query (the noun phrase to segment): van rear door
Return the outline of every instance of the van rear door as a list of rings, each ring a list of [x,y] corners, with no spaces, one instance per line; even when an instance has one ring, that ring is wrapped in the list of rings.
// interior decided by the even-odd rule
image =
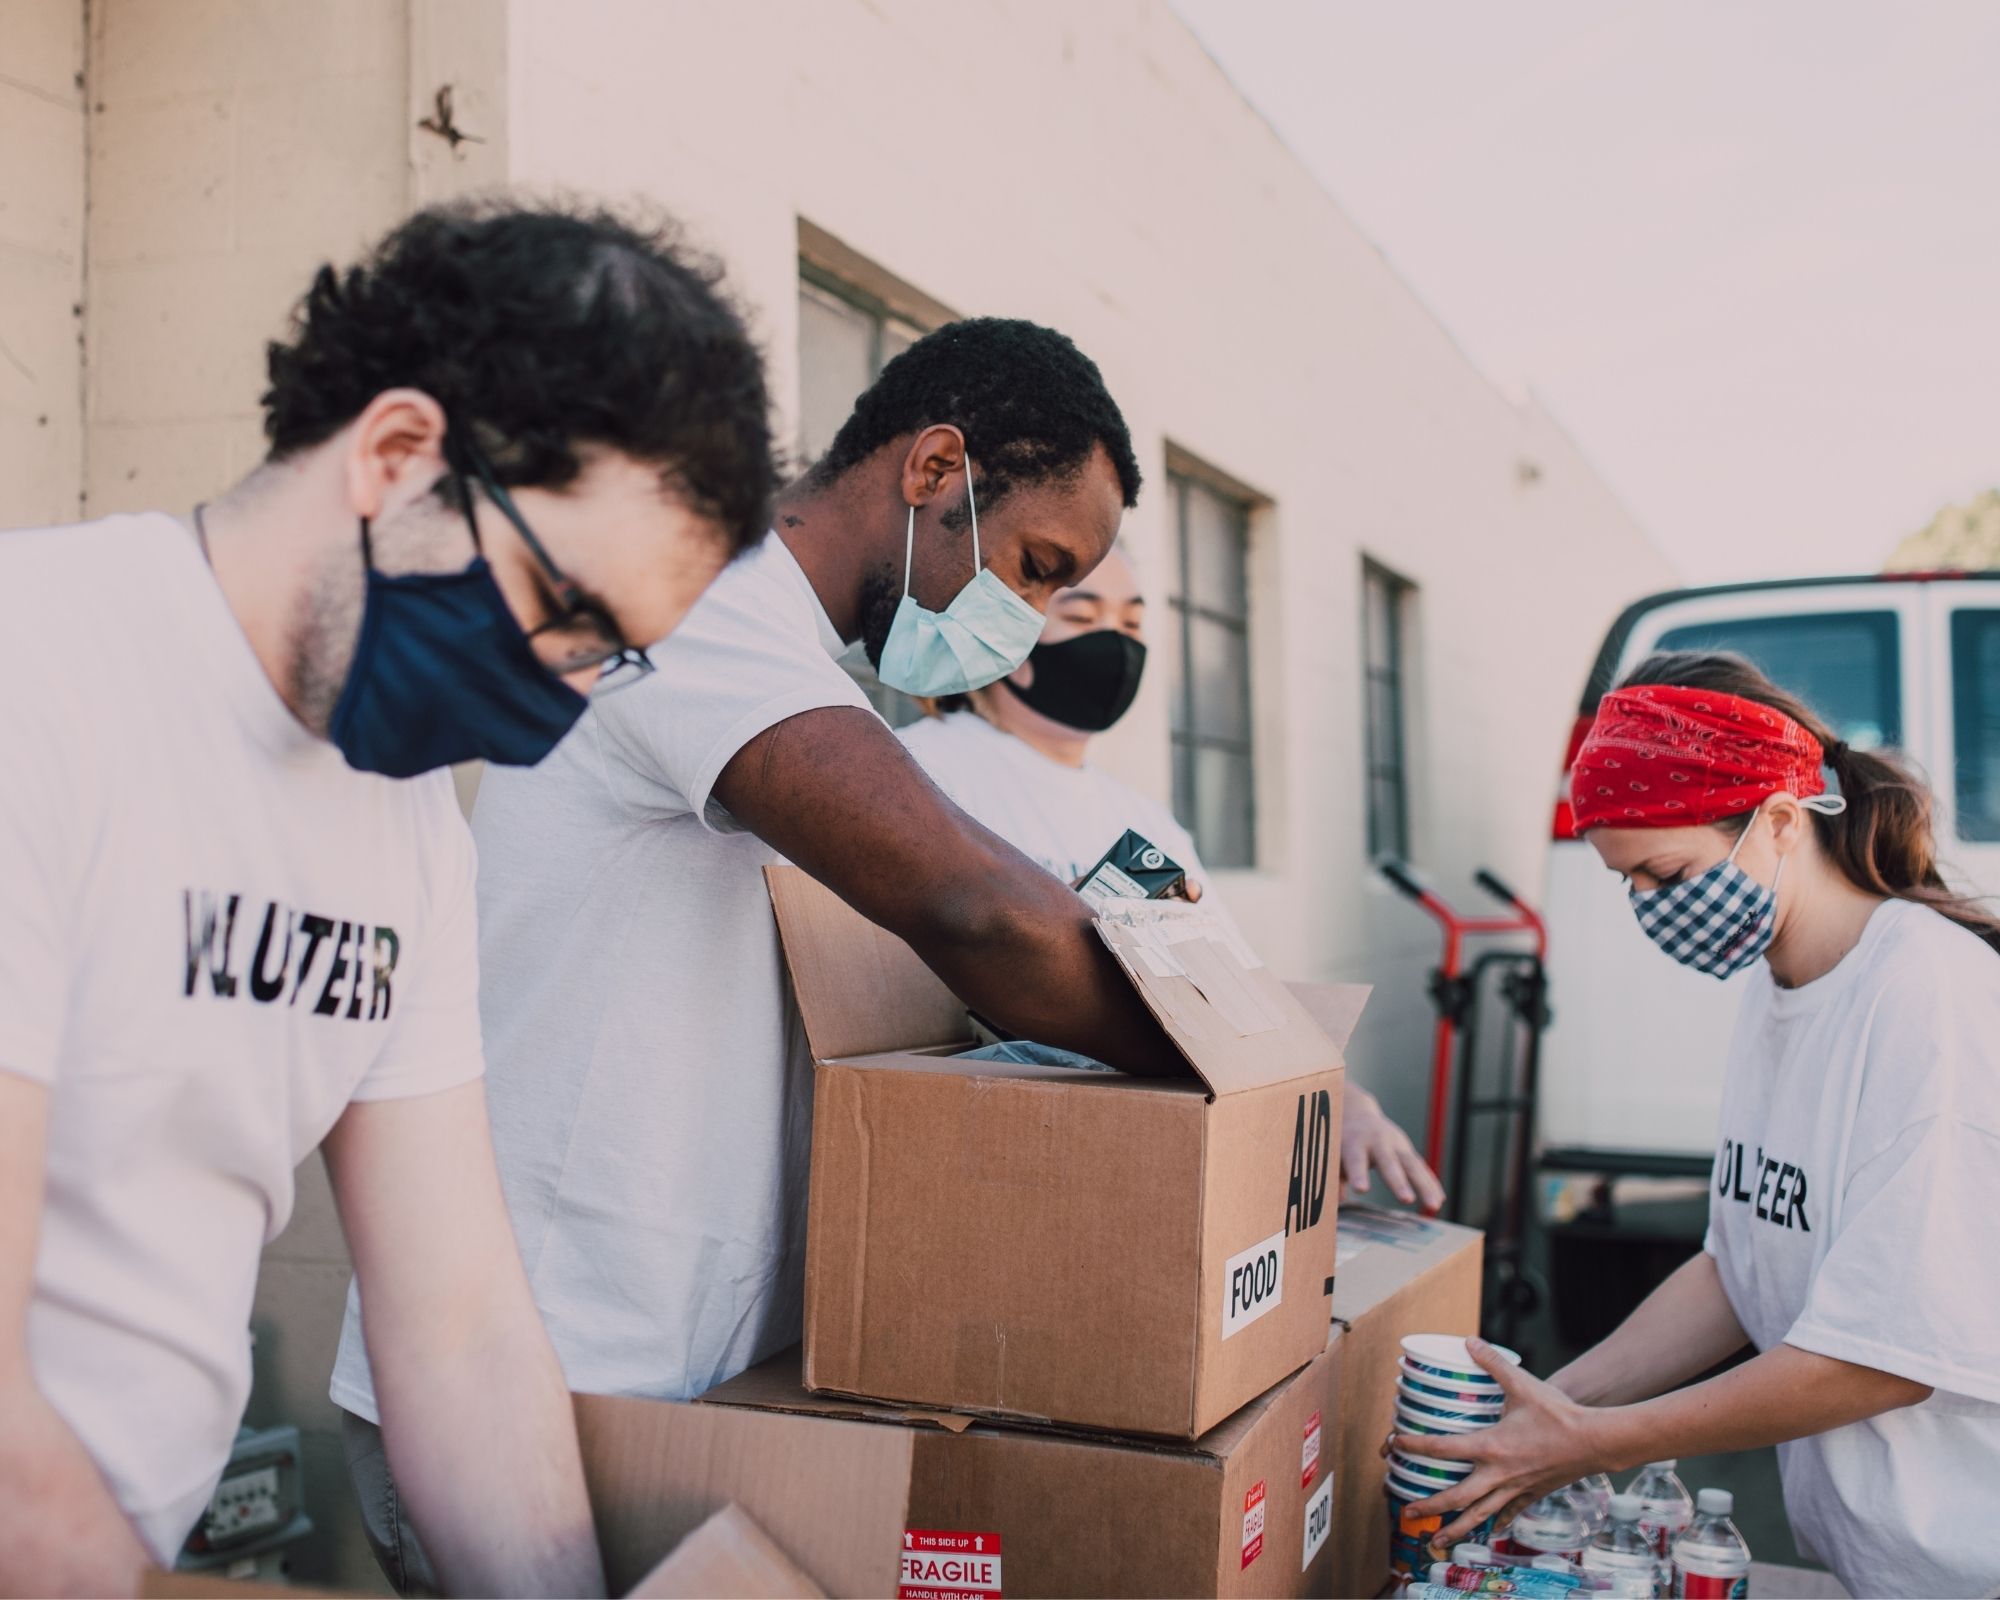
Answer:
[[[1929,614],[1929,674],[1933,689],[1929,743],[1936,756],[1930,765],[1939,806],[1938,837],[1944,873],[1956,886],[1983,895],[2000,895],[2000,575],[1986,580],[1936,581],[1923,586]]]

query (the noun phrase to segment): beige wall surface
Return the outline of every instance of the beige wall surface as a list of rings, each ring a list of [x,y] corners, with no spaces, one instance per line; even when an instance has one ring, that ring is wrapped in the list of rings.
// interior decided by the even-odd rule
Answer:
[[[83,11],[79,0],[0,0],[0,528],[61,522],[77,515],[82,469],[81,367],[78,344],[82,330],[86,132]]]
[[[263,342],[278,331],[318,263],[348,258],[402,215],[408,203],[407,63],[408,21],[405,0],[344,0],[304,6],[285,0],[96,0],[92,5],[86,515],[152,507],[181,511],[247,471],[263,454],[258,402],[263,386]]]
[[[1127,524],[1158,600],[1171,566],[1163,458],[1170,441],[1271,498],[1251,527],[1261,868],[1217,879],[1262,952],[1289,974],[1373,981],[1382,987],[1350,1055],[1355,1075],[1414,1120],[1428,1007],[1421,980],[1436,951],[1431,925],[1373,880],[1365,859],[1358,581],[1364,551],[1419,585],[1412,756],[1416,853],[1457,891],[1480,864],[1537,890],[1551,801],[1573,705],[1599,636],[1622,603],[1673,574],[1558,427],[1499,395],[1158,0],[973,0],[944,8],[914,0],[771,0],[755,6],[658,6],[647,0],[513,0],[511,117],[513,171],[526,179],[653,195],[725,256],[758,313],[780,394],[796,394],[796,221],[806,218],[909,284],[965,313],[1022,314],[1064,328],[1100,363],[1132,426],[1150,486]],[[1168,786],[1166,673],[1155,671],[1128,719],[1104,743],[1103,764],[1161,796]]]

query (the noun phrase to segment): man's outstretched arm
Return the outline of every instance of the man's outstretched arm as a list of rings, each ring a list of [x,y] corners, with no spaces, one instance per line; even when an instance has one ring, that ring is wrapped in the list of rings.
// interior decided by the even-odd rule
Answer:
[[[736,819],[871,920],[903,938],[969,1006],[1015,1032],[1138,1073],[1177,1071],[1178,1057],[1097,936],[1086,904],[1074,891],[959,809],[935,787],[877,716],[850,706],[804,712],[763,731],[738,750],[714,784],[714,795]]]

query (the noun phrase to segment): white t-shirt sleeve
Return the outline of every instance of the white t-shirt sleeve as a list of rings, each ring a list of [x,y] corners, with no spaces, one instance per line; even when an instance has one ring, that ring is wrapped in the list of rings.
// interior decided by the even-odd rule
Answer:
[[[430,822],[439,863],[434,915],[418,946],[404,961],[400,951],[391,975],[389,1031],[379,1056],[351,1095],[354,1102],[425,1096],[481,1077],[484,1063],[478,1000],[479,973],[475,885],[476,859],[471,837],[456,809],[448,777],[440,772],[417,780],[438,787],[440,805],[450,809]]]
[[[69,976],[73,967],[75,907],[85,882],[76,839],[87,796],[74,792],[82,776],[61,750],[55,731],[56,709],[28,684],[29,651],[0,650],[0,671],[13,685],[0,699],[0,748],[8,753],[0,778],[0,1068],[47,1085],[54,1080],[68,1002]]]
[[[863,692],[830,655],[822,641],[816,603],[788,552],[760,547],[727,567],[674,633],[650,652],[658,670],[641,683],[594,701],[591,713],[608,767],[618,767],[635,785],[608,771],[616,793],[627,803],[660,815],[692,813],[714,828],[709,792],[731,758],[758,734],[801,713],[829,707],[870,708]]]
[[[1980,954],[1958,982],[1897,982],[1881,1000],[1869,1029],[1870,1068],[1913,1117],[1885,1147],[1868,1154],[1845,1178],[1834,1235],[1813,1277],[1805,1306],[1785,1340],[1798,1348],[1890,1372],[1948,1392],[2000,1403],[2000,1280],[1983,1267],[1991,1259],[1993,1218],[2000,1213],[2000,1096],[2000,964]],[[1857,1122],[1881,1113],[1864,1098]]]

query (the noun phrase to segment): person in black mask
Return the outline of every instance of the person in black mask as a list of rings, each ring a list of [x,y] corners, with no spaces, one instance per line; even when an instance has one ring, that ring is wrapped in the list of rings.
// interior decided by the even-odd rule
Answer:
[[[673,629],[723,566],[766,531],[775,482],[762,363],[709,266],[682,256],[667,229],[586,210],[497,204],[420,212],[356,267],[320,269],[287,335],[269,348],[263,463],[206,506],[0,534],[0,1039],[0,1593],[132,1594],[147,1563],[171,1566],[223,1470],[251,1380],[246,1337],[262,1244],[287,1224],[296,1166],[321,1145],[365,1300],[388,1456],[443,1587],[478,1595],[604,1593],[567,1388],[524,1275],[495,1170],[482,1079],[472,848],[446,767],[464,759],[535,763],[600,696],[649,670],[643,650]]]
[[[1164,806],[1088,762],[1091,740],[1112,727],[1133,704],[1146,666],[1145,601],[1132,563],[1122,546],[1115,546],[1086,580],[1054,597],[1040,641],[1021,668],[987,688],[926,703],[931,714],[899,735],[932,780],[973,817],[1065,881],[1079,881],[1127,829],[1134,830],[1188,870],[1189,896],[1214,906],[1214,893],[1203,895],[1203,871],[1192,838]],[[1398,1199],[1434,1210],[1443,1202],[1443,1189],[1402,1130],[1384,1114],[1377,1099],[1349,1076],[1344,1101],[1341,1178],[1345,1190],[1366,1192],[1375,1169]]]

